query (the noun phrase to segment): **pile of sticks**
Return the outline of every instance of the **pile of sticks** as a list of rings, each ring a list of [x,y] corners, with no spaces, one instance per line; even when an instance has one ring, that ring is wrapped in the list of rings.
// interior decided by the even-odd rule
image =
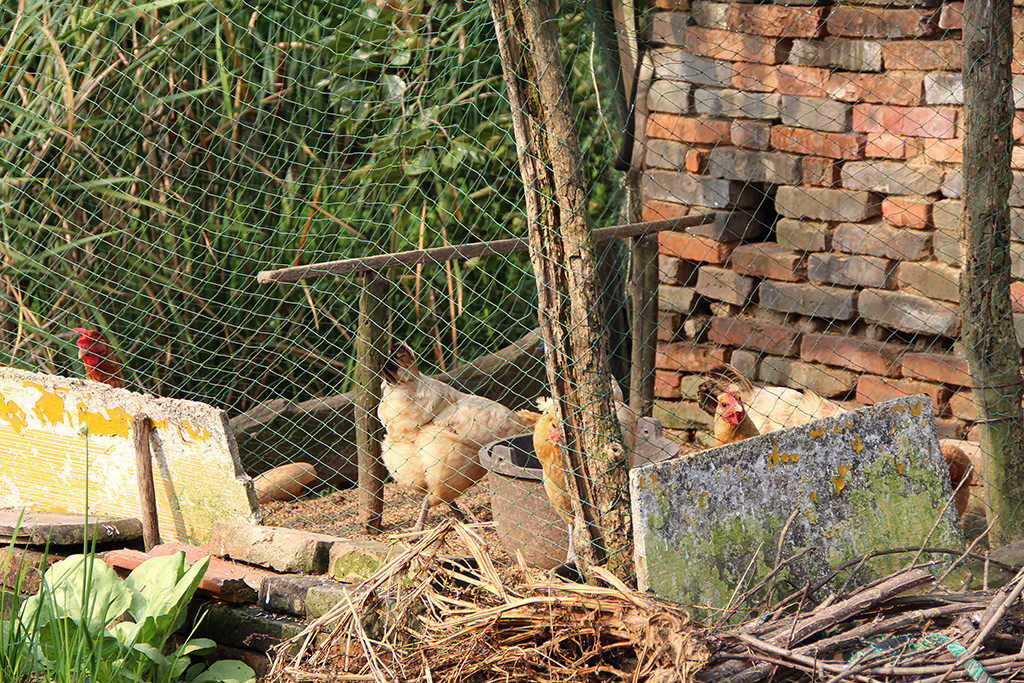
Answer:
[[[710,656],[700,629],[693,624],[681,606],[635,591],[602,569],[595,570],[598,585],[568,584],[524,565],[500,571],[491,560],[484,542],[469,527],[449,522],[435,528],[407,552],[380,568],[370,579],[352,591],[352,597],[309,625],[303,633],[282,645],[269,678],[275,681],[428,681],[434,683],[532,681],[690,681]],[[444,556],[444,539],[452,533],[471,552],[468,561]]]
[[[789,607],[801,597],[794,594],[760,617],[715,634],[709,639],[715,652],[705,668],[695,676],[701,681],[752,683],[774,677],[799,678],[802,673],[812,680],[898,681],[985,681],[987,676],[1007,677],[1024,674],[1019,602],[1024,583],[1024,570],[999,591],[936,592],[935,578],[921,568],[907,568],[840,598],[832,596],[822,603],[794,611]]]
[[[740,624],[696,624],[685,606],[633,590],[600,568],[592,571],[592,585],[565,583],[523,565],[501,569],[493,565],[484,542],[468,527],[448,522],[432,530],[415,545],[351,591],[348,598],[279,649],[270,680],[294,683],[309,681],[424,681],[432,683],[519,681],[618,681],[664,683],[755,683],[762,680],[887,681],[988,681],[1024,677],[1024,662],[1020,599],[1024,586],[1024,569],[1000,590],[944,592],[933,575],[914,565],[864,587],[814,603],[806,590],[793,593]],[[445,554],[445,538],[455,537],[471,556],[457,559]]]

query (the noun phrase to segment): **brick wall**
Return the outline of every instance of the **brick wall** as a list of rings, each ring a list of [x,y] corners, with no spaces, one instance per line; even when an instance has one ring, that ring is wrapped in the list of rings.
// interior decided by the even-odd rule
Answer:
[[[898,0],[883,6],[791,0],[787,5],[658,0],[652,24],[653,78],[646,96],[644,206],[646,219],[683,215],[691,209],[713,215],[713,222],[686,232],[663,233],[660,238],[661,303],[656,414],[668,427],[699,431],[711,423],[694,402],[701,373],[714,361],[728,361],[754,380],[813,391],[858,406],[922,391],[934,399],[942,436],[971,436],[975,416],[959,334],[960,201],[963,124],[960,49],[962,3]],[[1024,278],[1024,145],[1013,150],[1013,275]],[[1016,282],[1012,291],[1019,329],[1024,330],[1024,282]],[[1017,106],[1024,108],[1024,76],[1013,77]],[[1018,111],[1013,138],[1024,141],[1024,111]],[[1023,48],[1016,41],[1014,71],[1024,71]],[[1024,32],[1024,9],[1015,8],[1014,32]]]

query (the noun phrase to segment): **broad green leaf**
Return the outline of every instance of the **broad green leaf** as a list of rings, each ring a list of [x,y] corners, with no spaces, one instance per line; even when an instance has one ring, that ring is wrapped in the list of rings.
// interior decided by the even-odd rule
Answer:
[[[245,664],[237,660],[222,660],[213,663],[208,668],[193,679],[191,683],[248,683],[255,680],[255,672]]]

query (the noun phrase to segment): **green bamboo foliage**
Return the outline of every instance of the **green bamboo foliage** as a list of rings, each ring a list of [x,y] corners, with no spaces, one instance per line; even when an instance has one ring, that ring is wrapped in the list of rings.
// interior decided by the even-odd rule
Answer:
[[[253,276],[261,269],[525,233],[508,108],[486,5],[447,0],[317,2],[259,5],[232,1],[162,0],[146,3],[25,0],[0,9],[0,228],[0,363],[46,371],[80,375],[70,327],[85,323],[103,328],[118,349],[130,387],[161,395],[199,399],[239,412],[272,397],[300,399],[345,391],[350,381],[357,295],[355,279],[317,280],[302,286],[261,287]],[[525,256],[394,272],[393,329],[441,367],[494,349],[535,325],[533,275]],[[579,19],[567,22],[566,49],[574,66],[583,136],[605,159],[613,153],[597,116],[588,45],[574,42],[582,27]],[[613,210],[615,192],[601,157],[591,171],[596,221]]]

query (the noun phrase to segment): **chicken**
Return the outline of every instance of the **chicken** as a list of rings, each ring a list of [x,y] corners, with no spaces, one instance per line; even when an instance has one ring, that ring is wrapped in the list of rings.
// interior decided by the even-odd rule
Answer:
[[[453,503],[461,494],[480,479],[485,472],[478,461],[478,451],[488,442],[530,432],[523,418],[499,403],[486,398],[464,393],[445,383],[424,376],[419,372],[414,352],[402,342],[383,365],[382,395],[378,415],[386,431],[382,446],[382,458],[393,478],[399,485],[425,498],[414,529],[423,530],[430,506],[446,503],[459,515],[464,516]]]
[[[742,401],[732,389],[725,387],[705,386],[710,383],[706,383],[700,387],[702,407],[714,405],[713,411],[710,411],[714,418],[712,433],[715,447],[738,442],[761,433],[753,422]]]
[[[973,483],[974,477],[972,463],[969,457],[957,446],[951,444],[941,445],[941,452],[949,470],[951,484],[954,490],[953,500],[959,515],[963,516],[968,507],[970,496],[969,488]]]
[[[708,378],[699,388],[700,407],[714,417],[713,434],[716,446],[733,443],[747,438],[844,412],[843,406],[808,390],[802,391],[784,387],[771,386],[755,387],[736,370],[730,366],[723,364],[710,369],[707,374]]]
[[[533,446],[542,468],[542,479],[546,495],[554,508],[569,525],[570,540],[568,560],[572,561],[571,537],[574,520],[570,495],[567,489],[567,479],[562,451],[560,445],[560,430],[555,418],[553,401],[549,398],[542,398],[537,402],[542,412],[533,429]],[[637,416],[624,402],[621,389],[613,381],[612,390],[616,405],[616,415],[620,424],[627,453],[631,453],[635,445]]]
[[[79,334],[77,345],[79,350],[78,354],[85,366],[85,374],[87,379],[104,383],[116,388],[124,388],[124,381],[122,373],[115,359],[114,352],[105,336],[97,330],[76,327],[71,329]]]

